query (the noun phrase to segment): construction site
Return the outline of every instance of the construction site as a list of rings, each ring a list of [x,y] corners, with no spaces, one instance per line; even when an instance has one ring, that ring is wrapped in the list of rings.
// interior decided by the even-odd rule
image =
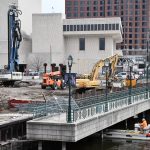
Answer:
[[[52,43],[50,45],[47,52],[43,54],[35,50],[41,50],[39,45],[42,45],[39,37],[35,38],[44,29],[43,26],[37,26],[37,29],[41,28],[38,34],[37,30],[33,31],[33,52],[24,57],[24,54],[20,53],[21,45],[25,40],[22,34],[21,25],[21,21],[19,18],[22,13],[16,5],[10,5],[7,14],[8,21],[7,25],[8,35],[8,44],[7,51],[5,61],[1,60],[2,62],[0,72],[0,147],[2,150],[5,148],[10,150],[10,143],[13,143],[13,140],[25,142],[31,142],[26,137],[26,121],[36,118],[44,116],[57,114],[69,111],[69,107],[71,104],[71,109],[80,109],[80,106],[84,105],[84,100],[93,96],[99,96],[106,100],[109,95],[123,91],[127,93],[128,90],[130,96],[133,89],[144,87],[148,88],[150,83],[149,79],[150,75],[149,54],[147,50],[147,56],[143,57],[139,57],[134,59],[123,55],[119,50],[116,50],[116,43],[120,43],[122,40],[122,27],[120,19],[116,18],[115,23],[110,18],[109,23],[107,19],[106,20],[105,28],[111,26],[110,33],[99,33],[98,29],[105,20],[92,20],[96,22],[88,29],[89,24],[91,20],[86,20],[82,25],[82,19],[77,22],[73,20],[69,26],[69,20],[61,20],[61,14],[53,14],[46,17],[53,20],[55,23],[50,26],[56,26],[57,22],[61,27],[56,27],[62,30],[60,34],[64,35],[59,37],[53,37]],[[79,32],[83,32],[89,43],[95,42],[98,34],[100,34],[107,37],[99,38],[100,47],[100,52],[95,52],[93,47],[93,55],[90,51],[86,53],[82,53],[85,49],[85,41]],[[81,36],[79,45],[78,44],[74,46],[75,48],[79,46],[80,52],[71,52],[70,50],[75,41],[78,41],[77,36]],[[33,27],[37,22],[37,20],[46,19],[41,15],[36,15],[35,13],[33,21]],[[32,65],[32,68],[28,63],[28,58],[33,55],[36,60]],[[40,62],[40,54],[45,59]],[[75,31],[80,31],[77,33],[73,33],[73,26]],[[92,33],[94,29],[98,33]],[[60,45],[56,39],[60,39]],[[104,47],[107,51],[102,51]],[[52,47],[55,43],[56,48]],[[19,121],[15,120],[18,116]],[[90,44],[86,44],[91,48]],[[20,58],[24,58],[24,62]],[[64,50],[60,51],[62,47]],[[55,17],[57,18],[55,22]],[[104,43],[104,38],[106,39]],[[64,41],[67,43],[62,43]]]

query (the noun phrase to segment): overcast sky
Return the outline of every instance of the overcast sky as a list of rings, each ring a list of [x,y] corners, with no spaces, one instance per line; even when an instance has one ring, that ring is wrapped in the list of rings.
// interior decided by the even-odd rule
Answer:
[[[50,12],[55,13],[65,13],[65,0],[41,0],[43,1],[42,10],[43,13],[52,13]]]

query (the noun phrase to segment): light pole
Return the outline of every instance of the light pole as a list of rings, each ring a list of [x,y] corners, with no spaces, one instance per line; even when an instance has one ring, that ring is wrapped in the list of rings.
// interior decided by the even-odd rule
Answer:
[[[69,86],[69,96],[68,109],[68,121],[67,119],[68,123],[72,122],[71,113],[71,69],[73,61],[73,57],[70,55],[68,56],[68,60],[69,74],[68,78]]]
[[[105,110],[107,113],[108,109],[108,104],[107,100],[108,92],[108,78],[109,74],[108,73],[110,61],[108,58],[104,60],[104,66],[106,70],[105,76],[106,82],[106,88],[105,93],[106,91],[106,97]]]
[[[129,92],[129,97],[128,104],[131,104],[131,99],[132,85],[132,64],[129,60],[128,64],[130,75],[129,73],[129,78],[128,78],[130,81],[129,88],[128,86]]]

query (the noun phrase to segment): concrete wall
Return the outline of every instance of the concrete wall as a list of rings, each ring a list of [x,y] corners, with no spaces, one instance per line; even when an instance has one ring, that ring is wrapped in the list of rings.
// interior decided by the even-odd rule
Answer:
[[[108,19],[109,18],[101,19],[67,19],[69,20],[65,19],[62,18],[62,14],[53,13],[49,14],[34,14],[33,17],[33,32],[32,36],[33,38],[32,51],[32,55],[36,55],[34,56],[40,55],[37,57],[44,57],[46,62],[49,66],[52,62],[57,64],[62,63],[67,64],[67,59],[70,54],[73,56],[74,62],[73,60],[72,72],[81,73],[90,73],[95,63],[99,60],[113,55],[115,50],[116,50],[116,43],[120,42],[122,41],[121,28],[121,22],[120,18]],[[107,31],[109,30],[97,31],[63,31],[63,25],[70,25],[85,24],[89,24],[93,23],[98,24],[103,24],[107,23],[112,24],[114,23],[119,24],[120,27],[119,30],[113,30]],[[105,49],[104,51],[100,51],[99,48],[99,38],[103,36],[106,40]],[[79,38],[84,36],[85,40],[85,51],[80,51],[79,48]]]
[[[48,59],[46,56],[45,61],[45,62],[49,64],[52,63],[56,63],[57,65],[60,63],[64,63],[64,43],[63,32],[62,19],[62,15],[58,13],[59,14],[34,14],[33,17],[33,32],[32,36],[33,40],[32,45],[32,53],[34,54],[38,54],[38,52],[41,56],[47,54],[48,54]]]
[[[48,117],[44,119],[40,118],[27,122],[27,138],[33,140],[43,140],[58,141],[75,142],[88,136],[93,134],[106,128],[122,121],[126,119],[134,116],[149,109],[150,107],[150,99],[148,100],[141,101],[135,104],[130,105],[127,107],[122,108],[115,111],[109,112],[102,115],[93,116],[93,117],[86,119],[84,119],[78,122],[74,123],[65,123],[60,121],[56,121],[56,118],[51,119],[50,116],[48,119]],[[62,119],[62,116],[59,117]]]
[[[21,14],[20,18],[22,22],[22,30],[26,32],[26,34],[29,34],[29,36],[32,32],[32,14],[35,13],[41,13],[42,11],[42,0],[18,0],[18,6],[21,11],[22,11],[22,16]]]
[[[19,54],[19,64],[28,64],[29,60],[29,57],[32,52],[32,41],[30,37],[26,37],[26,35],[23,36],[23,41],[22,41],[18,52]]]
[[[9,8],[9,4],[16,3],[17,5],[18,1],[19,0],[0,0],[0,41],[4,42],[7,41],[7,31],[8,27],[7,22],[7,13]],[[1,48],[1,43],[0,46],[0,53],[2,49]]]
[[[74,60],[74,63],[72,67],[72,70],[77,73],[87,73],[91,72],[92,69],[94,65],[98,60],[108,57],[112,56],[114,52],[113,47],[113,39],[110,37],[106,37],[105,40],[106,44],[105,46],[105,50],[99,50],[99,38],[103,36],[99,35],[90,35],[79,35],[75,36],[71,36],[65,37],[65,42],[66,58],[67,61],[67,55],[71,54]],[[82,50],[84,51],[79,50],[79,38],[81,38],[84,37],[85,39],[85,50]],[[105,37],[104,35],[103,37]]]

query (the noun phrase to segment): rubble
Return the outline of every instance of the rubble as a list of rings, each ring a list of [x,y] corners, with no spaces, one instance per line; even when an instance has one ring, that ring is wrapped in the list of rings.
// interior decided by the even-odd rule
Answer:
[[[0,108],[1,112],[3,110],[7,110],[8,106],[8,101],[12,99],[25,100],[34,100],[39,101],[37,100],[41,101],[41,100],[45,101],[44,99],[44,95],[47,98],[55,95],[56,96],[67,96],[68,94],[68,90],[53,90],[46,88],[48,89],[41,89],[41,87],[39,84],[37,85],[25,87],[14,88],[10,87],[0,87]]]

